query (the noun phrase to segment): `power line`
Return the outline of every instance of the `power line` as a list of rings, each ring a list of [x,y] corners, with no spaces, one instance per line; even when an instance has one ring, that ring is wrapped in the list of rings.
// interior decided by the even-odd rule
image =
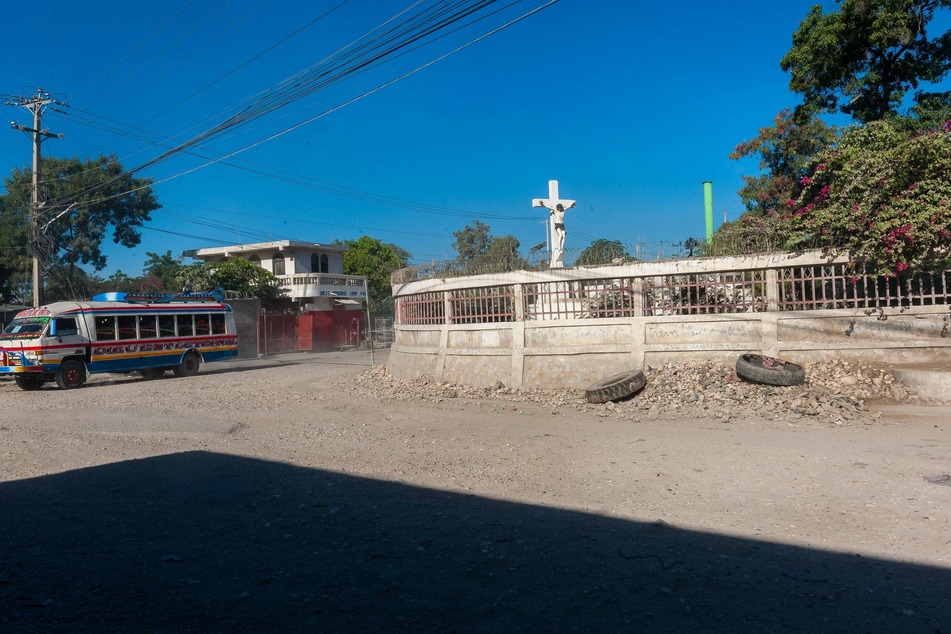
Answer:
[[[176,46],[190,34],[207,22],[233,0],[224,0],[216,9],[203,20],[187,31],[162,51],[151,58],[125,78],[113,84],[108,90],[92,101],[89,105],[93,104],[115,91],[115,90],[138,74],[167,52]]]
[[[74,94],[73,98],[77,97],[104,77],[110,72],[123,63],[155,37],[161,31],[166,27],[182,12],[192,3],[192,0],[187,0],[187,2],[181,7],[158,28],[154,31],[128,53],[116,62],[105,71]]]
[[[519,216],[500,214],[489,214],[479,211],[465,210],[428,204],[372,192],[349,186],[333,183],[255,162],[238,159],[233,162],[216,158],[208,153],[190,152],[190,155],[249,173],[346,198],[358,200],[378,205],[430,214],[469,218],[479,217],[483,219],[513,221],[537,221],[537,216]],[[88,127],[110,131],[131,139],[161,145],[162,141],[151,139],[144,135],[155,137],[159,135],[129,126],[128,132],[122,129],[125,125],[103,117],[98,117],[113,125],[106,125],[95,119],[89,118],[97,116],[91,114],[87,117],[73,115],[75,107],[68,110],[52,109],[62,115],[71,116]]]
[[[137,94],[156,83],[197,55],[217,41],[249,17],[266,5],[272,0],[263,0],[259,4],[221,31],[210,40],[200,47],[184,56],[179,62],[168,68],[163,72],[155,77],[149,82],[139,87],[134,91],[125,94],[123,98],[112,103],[113,108],[117,107],[130,99]]]
[[[494,34],[558,2],[558,0],[549,1],[445,54],[357,96],[279,132],[234,151],[219,158],[213,158],[198,166],[158,181],[154,184],[161,183],[179,177],[223,160],[287,133],[382,89]],[[277,99],[277,105],[272,104],[254,113],[233,117],[228,121],[168,150],[163,154],[136,167],[127,169],[123,174],[109,181],[92,186],[81,194],[87,194],[106,186],[123,176],[129,176],[159,163],[200,144],[234,126],[241,125],[254,118],[262,116],[273,108],[282,107],[281,101],[288,97],[281,97],[278,91],[270,100]],[[492,4],[496,0],[482,0],[474,5],[443,18],[443,12],[439,11],[427,16],[425,12],[420,13],[402,24],[412,23],[414,20],[424,25],[438,18],[442,18],[437,24],[442,28],[469,15],[473,12]],[[411,42],[434,32],[431,25],[420,33],[410,29]],[[407,44],[398,41],[395,48],[391,47],[388,52],[398,50]],[[378,53],[373,59],[378,59],[385,53]],[[522,0],[517,0],[507,6],[513,6]],[[320,67],[320,63],[310,68]],[[523,220],[533,220],[526,216]],[[297,77],[306,76],[299,73]],[[350,74],[351,69],[344,72]]]

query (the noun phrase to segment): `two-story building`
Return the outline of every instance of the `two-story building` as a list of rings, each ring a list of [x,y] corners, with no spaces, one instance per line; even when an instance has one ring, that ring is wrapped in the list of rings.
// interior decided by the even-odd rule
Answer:
[[[312,349],[326,348],[336,345],[356,345],[365,337],[366,320],[361,308],[367,291],[366,278],[362,276],[344,275],[343,270],[343,255],[347,250],[346,246],[291,240],[276,241],[197,249],[183,252],[184,256],[211,262],[218,262],[237,257],[247,260],[271,272],[279,279],[283,295],[299,307],[300,313],[311,318],[299,320],[296,327],[301,348],[307,348],[307,340],[312,338]]]

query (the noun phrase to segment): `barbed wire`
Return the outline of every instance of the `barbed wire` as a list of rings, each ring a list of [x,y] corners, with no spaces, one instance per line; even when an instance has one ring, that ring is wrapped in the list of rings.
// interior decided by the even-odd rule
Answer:
[[[627,262],[644,261],[662,262],[687,258],[762,255],[786,251],[787,235],[768,226],[748,226],[732,232],[714,236],[711,241],[692,239],[680,242],[666,241],[641,241],[631,244],[623,244],[627,257],[620,257],[601,262],[584,264],[586,268],[615,265]],[[484,254],[465,260],[435,260],[395,271],[392,276],[393,283],[404,283],[421,280],[460,277],[485,274],[500,274],[523,270],[536,271],[550,269],[547,251],[543,249],[492,256]],[[564,260],[568,268],[572,267],[587,248],[565,249]]]

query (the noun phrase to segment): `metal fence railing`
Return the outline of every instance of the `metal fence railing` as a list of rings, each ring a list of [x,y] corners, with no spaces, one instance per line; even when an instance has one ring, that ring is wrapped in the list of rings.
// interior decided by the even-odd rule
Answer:
[[[397,324],[407,325],[484,323],[521,320],[590,319],[675,315],[694,315],[854,308],[868,310],[887,308],[951,304],[951,271],[885,277],[868,274],[861,268],[843,261],[831,261],[815,255],[792,267],[780,257],[690,260],[696,270],[671,272],[660,263],[641,263],[620,269],[636,269],[637,273],[618,275],[618,267],[605,268],[605,277],[591,277],[592,268],[581,269],[582,278],[565,268],[532,275],[511,273],[512,283],[485,285],[485,276],[472,278],[472,287],[456,277],[447,290],[399,291],[395,299]]]

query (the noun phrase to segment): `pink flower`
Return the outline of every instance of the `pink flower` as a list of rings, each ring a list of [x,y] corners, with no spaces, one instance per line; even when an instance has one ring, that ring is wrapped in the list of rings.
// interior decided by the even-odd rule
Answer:
[[[818,171],[822,171],[826,170],[826,165],[824,164],[819,164],[816,166],[816,170]]]
[[[805,186],[811,184],[813,179],[807,176],[801,179],[801,184]]]
[[[908,265],[903,262],[898,262],[896,268],[898,272],[902,272],[908,269]]]

